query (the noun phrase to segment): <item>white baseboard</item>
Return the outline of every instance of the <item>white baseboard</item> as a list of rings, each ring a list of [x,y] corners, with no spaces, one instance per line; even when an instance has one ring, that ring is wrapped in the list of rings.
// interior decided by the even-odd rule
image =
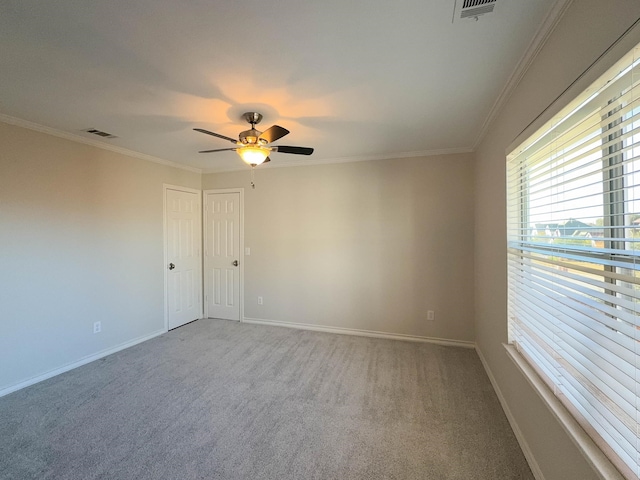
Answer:
[[[532,472],[536,480],[545,480],[542,472],[527,442],[507,404],[507,403],[487,362],[477,344],[475,347],[477,353],[495,391],[505,414],[513,431],[527,461]]]
[[[116,346],[85,357],[75,362],[63,366],[4,388],[0,389],[0,397],[7,395],[11,393],[35,384],[71,370],[109,355],[125,349],[153,338],[166,333],[166,330],[161,330],[145,336],[120,344]]]
[[[369,337],[417,342],[437,344],[447,346],[453,346],[467,348],[475,348],[475,342],[446,339],[431,337],[416,336],[403,334],[396,334],[383,332],[337,327],[324,326],[318,325],[299,323],[270,320],[244,317],[243,322],[247,323],[265,325],[277,326],[298,329],[340,334]]]

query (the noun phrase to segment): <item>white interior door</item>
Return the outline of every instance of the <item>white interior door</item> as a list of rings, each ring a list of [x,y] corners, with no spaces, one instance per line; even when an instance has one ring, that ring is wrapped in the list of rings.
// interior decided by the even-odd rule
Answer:
[[[211,318],[216,318],[240,321],[240,278],[241,268],[239,264],[241,259],[240,250],[241,246],[240,231],[240,193],[207,193],[205,199],[205,297],[206,315]]]
[[[166,266],[167,270],[166,287],[167,319],[168,329],[172,329],[199,318],[202,310],[200,298],[201,286],[201,257],[200,253],[201,237],[201,193],[197,191],[182,190],[166,187],[165,192],[166,240]]]

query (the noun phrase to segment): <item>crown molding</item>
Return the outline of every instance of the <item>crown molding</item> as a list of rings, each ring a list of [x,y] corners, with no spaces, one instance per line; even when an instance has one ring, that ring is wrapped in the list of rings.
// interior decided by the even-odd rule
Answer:
[[[524,54],[509,77],[505,85],[491,108],[480,129],[480,131],[473,145],[473,150],[477,149],[487,133],[489,128],[515,90],[518,85],[556,27],[573,0],[557,0],[547,14],[545,18],[533,37]]]
[[[131,150],[125,148],[107,144],[100,141],[56,129],[25,120],[0,113],[0,122],[29,129],[75,142],[88,145],[105,150],[167,166],[189,171],[195,173],[202,173],[201,169],[188,166]]]
[[[0,113],[0,122],[10,124],[61,138],[132,157],[201,174],[219,173],[245,170],[245,164],[239,161],[237,167],[227,168],[221,168],[201,169],[181,164],[120,147],[103,143],[103,142],[32,122]],[[402,152],[390,154],[343,157],[315,160],[308,160],[303,163],[290,161],[279,162],[273,165],[264,166],[268,168],[279,168],[331,164],[348,163],[368,161],[398,159],[405,158],[426,157],[442,155],[469,153],[473,152],[472,148],[451,148],[411,152]]]
[[[332,158],[313,160],[306,160],[302,162],[291,161],[277,162],[274,164],[265,165],[264,168],[274,168],[295,167],[319,165],[349,163],[369,161],[422,157],[456,154],[473,153],[473,148],[451,148],[449,149],[444,149],[410,152],[404,152],[389,154]],[[238,167],[226,168],[214,168],[202,170],[202,174],[221,173],[246,170],[246,165],[240,161]]]

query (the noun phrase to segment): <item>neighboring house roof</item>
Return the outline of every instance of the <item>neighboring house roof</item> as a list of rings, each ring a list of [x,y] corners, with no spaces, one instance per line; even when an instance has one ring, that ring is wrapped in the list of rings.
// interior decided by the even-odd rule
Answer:
[[[591,230],[591,226],[585,223],[575,219],[570,219],[558,226],[558,229],[563,236],[571,236],[575,235],[580,232],[587,232]]]
[[[560,223],[541,223],[535,224],[537,231],[544,231],[548,230],[552,232],[558,232],[558,235],[565,236],[573,236],[581,232],[591,232],[593,236],[594,229],[598,228],[575,219],[571,219]]]

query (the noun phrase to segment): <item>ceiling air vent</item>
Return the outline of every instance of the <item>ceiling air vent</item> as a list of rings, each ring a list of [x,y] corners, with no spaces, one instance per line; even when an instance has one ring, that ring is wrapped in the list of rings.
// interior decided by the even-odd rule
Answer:
[[[105,138],[113,139],[111,138],[117,138],[116,136],[106,132],[91,128],[83,130],[84,132],[96,135]]]
[[[493,12],[497,0],[456,0],[456,4],[454,8],[454,19],[458,18],[463,19],[467,18],[478,19],[479,16]]]

